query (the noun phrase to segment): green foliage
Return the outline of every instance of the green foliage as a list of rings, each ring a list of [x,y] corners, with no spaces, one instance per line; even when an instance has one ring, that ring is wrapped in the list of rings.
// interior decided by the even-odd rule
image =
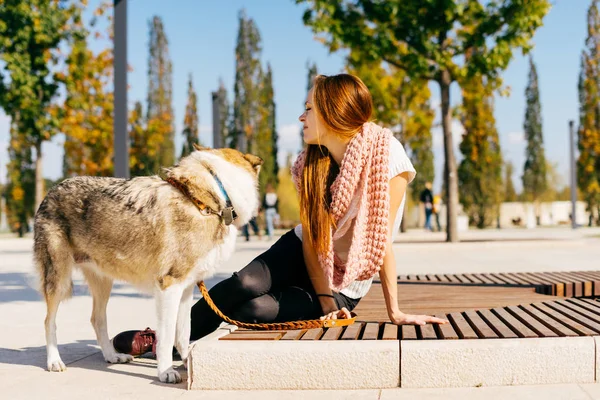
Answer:
[[[319,38],[332,52],[343,48],[358,49],[368,61],[385,61],[389,64],[406,71],[411,78],[436,81],[440,87],[442,98],[442,124],[444,132],[445,160],[445,179],[448,185],[447,195],[448,217],[448,241],[457,241],[456,216],[458,189],[450,123],[450,85],[456,81],[460,84],[471,77],[478,75],[485,76],[488,81],[498,83],[500,72],[507,67],[516,48],[528,53],[532,45],[531,40],[534,33],[542,24],[542,20],[550,8],[550,0],[493,0],[482,2],[471,0],[393,0],[386,1],[366,0],[358,2],[347,0],[296,0],[296,3],[308,3],[303,19],[317,34],[324,34]],[[473,48],[481,49],[465,63],[465,54]]]
[[[230,119],[231,115],[230,106],[227,95],[227,91],[223,82],[221,78],[219,81],[219,88],[217,92],[218,100],[218,104],[220,116],[220,132],[221,142],[223,145],[223,147],[227,147],[227,142],[229,134]]]
[[[189,154],[194,150],[193,145],[199,143],[198,113],[197,108],[197,96],[192,84],[192,75],[190,74],[188,82],[188,99],[187,101],[184,119],[184,127],[183,131],[184,141],[181,157],[183,157]]]
[[[55,0],[2,0],[0,4],[0,91],[0,105],[11,119],[11,142],[9,150],[7,212],[7,216],[13,230],[24,233],[27,218],[34,214],[34,209],[41,201],[44,195],[42,167],[42,142],[51,138],[56,133],[57,117],[49,112],[50,104],[57,95],[58,87],[53,71],[59,57],[59,47],[80,25],[78,10],[79,2],[73,2],[68,5],[64,2]],[[37,161],[34,166],[32,150]]]
[[[259,107],[260,87],[262,79],[262,74],[260,62],[261,44],[261,37],[255,22],[242,10],[239,15],[239,28],[235,52],[236,58],[236,68],[234,88],[234,98],[232,124],[229,133],[229,146],[244,152],[254,153],[253,146],[259,120]]]
[[[113,49],[108,47],[96,54],[87,46],[90,41],[102,39],[102,33],[90,31],[98,17],[103,16],[108,6],[105,2],[96,11],[89,28],[81,27],[71,44],[70,51],[65,61],[66,71],[57,73],[57,79],[64,85],[66,93],[64,104],[52,106],[51,113],[59,117],[61,131],[65,134],[63,168],[63,176],[67,177],[80,175],[97,176],[112,176],[114,170],[113,159],[114,103],[113,80]]]
[[[527,105],[526,109],[524,127],[525,137],[527,142],[526,157],[522,179],[523,181],[523,192],[527,200],[536,202],[540,200],[540,196],[546,191],[547,186],[546,177],[546,163],[543,140],[541,113],[541,106],[539,96],[538,76],[536,67],[530,56],[530,66],[529,81],[526,90],[526,99]]]
[[[580,112],[578,136],[579,157],[577,161],[577,174],[578,186],[587,204],[588,211],[596,216],[596,223],[600,226],[600,91],[600,18],[597,0],[593,0],[588,11],[588,35],[581,59],[581,69],[579,81],[579,92]]]
[[[275,110],[274,95],[272,81],[272,71],[270,65],[268,65],[266,74],[262,74],[262,81],[259,90],[259,118],[257,122],[257,132],[252,145],[253,153],[263,159],[263,164],[259,176],[259,185],[261,196],[264,195],[265,185],[269,183],[276,185],[278,179],[277,174],[277,145],[276,147],[277,134],[275,128]]]
[[[154,172],[146,162],[150,160],[156,159],[156,152],[149,156],[148,151],[151,150],[146,144],[147,138],[147,132],[144,119],[143,107],[140,101],[136,101],[134,108],[129,114],[129,157],[130,173],[132,177],[152,175]]]
[[[495,219],[501,202],[502,188],[502,159],[500,145],[493,110],[493,94],[494,86],[483,77],[474,77],[468,82],[464,82],[462,91],[463,103],[460,112],[461,120],[465,130],[460,146],[460,150],[464,157],[458,168],[458,179],[461,190],[460,201],[471,222],[479,228],[485,228]]]
[[[147,137],[146,144],[149,148],[146,154],[148,158],[140,161],[146,166],[146,170],[157,173],[161,167],[174,165],[175,152],[174,145],[174,115],[172,107],[172,65],[169,53],[168,42],[161,17],[155,16],[149,23],[150,32],[149,45],[147,111],[146,131]]]

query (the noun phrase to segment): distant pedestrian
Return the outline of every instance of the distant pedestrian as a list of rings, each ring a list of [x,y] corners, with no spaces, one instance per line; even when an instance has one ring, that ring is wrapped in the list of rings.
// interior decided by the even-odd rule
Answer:
[[[278,198],[277,194],[274,189],[273,185],[269,183],[266,186],[266,190],[265,194],[263,198],[262,207],[265,213],[266,227],[266,233],[269,240],[271,240],[273,236],[274,226],[274,221],[277,217],[279,211],[278,208]]]
[[[440,216],[441,206],[441,196],[437,195],[435,195],[433,199],[433,209],[432,209],[438,231],[441,232]]]
[[[431,218],[433,210],[433,196],[431,190],[432,186],[431,182],[425,182],[425,189],[421,192],[420,197],[420,201],[423,205],[425,212],[425,229],[431,231],[433,230],[431,224]]]
[[[247,223],[249,224],[244,225],[242,229],[243,233],[246,239],[246,241],[250,241],[250,237],[249,226],[251,226],[256,236],[257,235],[259,239],[259,241],[262,237],[256,220],[256,216],[255,216]]]

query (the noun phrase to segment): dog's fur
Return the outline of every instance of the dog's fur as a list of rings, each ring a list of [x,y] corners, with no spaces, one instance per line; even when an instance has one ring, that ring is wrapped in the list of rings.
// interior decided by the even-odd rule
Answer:
[[[72,286],[71,274],[74,266],[82,270],[93,297],[92,324],[106,361],[112,363],[129,362],[133,357],[115,352],[108,336],[106,318],[106,307],[114,279],[126,281],[145,291],[153,293],[157,302],[157,339],[158,378],[163,382],[180,382],[182,377],[172,368],[172,349],[175,345],[183,360],[187,359],[190,331],[190,312],[195,284],[214,275],[216,268],[232,254],[239,228],[248,222],[258,208],[258,175],[262,162],[260,158],[231,149],[209,149],[197,147],[195,151],[170,169],[165,169],[166,178],[186,180],[191,194],[213,210],[220,211],[225,207],[225,198],[210,170],[218,176],[231,200],[238,217],[233,224],[226,226],[219,216],[202,213],[187,196],[158,176],[139,177],[128,180],[113,178],[77,177],[66,180],[50,190],[36,214],[34,228],[34,257],[47,307],[45,324],[47,348],[47,366],[50,371],[62,371],[66,369],[58,353],[55,320],[59,302],[71,296]]]

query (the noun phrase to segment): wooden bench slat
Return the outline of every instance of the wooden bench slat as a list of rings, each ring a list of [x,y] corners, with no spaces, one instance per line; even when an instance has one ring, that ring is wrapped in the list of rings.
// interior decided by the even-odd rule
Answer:
[[[402,325],[401,328],[402,336],[402,340],[416,340],[417,338],[417,334],[416,329],[414,325]]]
[[[462,283],[455,275],[451,274],[446,274],[446,276],[452,284],[453,283]]]
[[[440,339],[445,339],[450,340],[455,339],[459,339],[458,335],[455,331],[452,324],[450,322],[446,324],[437,325],[441,335]],[[443,314],[437,314],[439,315],[435,315],[435,317],[448,320],[447,316]]]
[[[544,294],[556,296],[556,283],[550,280],[544,276],[539,274],[527,273],[523,273],[523,275],[529,277],[533,280],[540,282],[544,287],[545,288],[544,293]]]
[[[533,303],[532,306],[554,318],[556,320],[565,325],[570,329],[576,332],[580,335],[594,335],[595,332],[573,320],[554,310],[542,303]]]
[[[571,299],[566,299],[566,302],[571,303],[592,313],[595,315],[599,315],[600,317],[600,308],[596,307],[592,304],[591,304],[585,299],[569,298]]]
[[[341,340],[357,340],[361,331],[362,327],[362,323],[356,322],[354,324],[347,326],[341,338]]]
[[[475,332],[464,318],[460,313],[452,313],[448,315],[453,322],[454,322],[456,331],[461,339],[477,339],[478,337]]]
[[[490,279],[483,274],[473,274],[473,276],[477,278],[479,280],[486,284],[495,284],[495,282]]]
[[[472,282],[463,274],[455,274],[456,278],[462,283],[471,284]]]
[[[499,338],[498,334],[492,330],[484,320],[478,315],[476,311],[465,311],[465,317],[471,324],[474,330],[480,338]]]
[[[440,282],[445,282],[447,283],[451,281],[445,276],[446,275],[441,274],[436,274],[436,276]]]
[[[519,336],[489,310],[485,309],[483,310],[478,310],[481,316],[496,332],[501,338],[518,338]]]
[[[522,323],[541,337],[556,337],[558,336],[554,331],[550,329],[545,325],[541,323],[536,319],[532,316],[517,306],[510,306],[506,307],[507,311],[513,315],[517,319]]]
[[[398,340],[398,326],[394,324],[389,323],[385,323],[384,328],[383,337],[382,335],[382,340]]]
[[[490,277],[496,278],[499,282],[499,284],[508,285],[517,285],[519,284],[515,282],[500,275],[502,275],[503,274],[496,273],[492,273],[491,272]]]
[[[563,296],[566,297],[573,297],[573,291],[574,287],[573,286],[573,282],[569,282],[567,281],[562,277],[553,273],[547,272],[549,273],[545,273],[546,275],[554,277],[556,279],[564,285],[564,291]]]
[[[407,280],[407,275],[400,275],[397,277],[399,282],[402,282]]]
[[[578,313],[567,307],[563,304],[556,302],[545,302],[543,304],[564,315],[568,318],[574,321],[584,327],[596,333],[600,333],[600,324]]]
[[[439,280],[436,275],[431,274],[427,274],[426,276],[430,282],[434,283],[439,282]]]
[[[437,339],[437,337],[436,333],[432,324],[428,324],[420,326],[419,326],[421,334],[422,339],[428,340],[433,339]]]
[[[484,283],[481,279],[477,278],[474,274],[464,274],[464,276],[468,279],[474,284],[482,284]]]
[[[513,274],[505,273],[496,274],[508,282],[512,284],[521,286],[522,285],[528,285],[528,283]]]
[[[315,329],[310,329],[306,331],[306,333],[302,336],[300,340],[319,340],[323,333],[323,328],[313,328]]]
[[[588,297],[593,296],[600,296],[600,277],[594,277],[585,273],[584,271],[579,271],[577,272],[573,272],[574,275],[584,280],[584,296]]]
[[[506,284],[505,282],[489,273],[483,273],[479,275],[481,275],[487,279],[491,281],[495,284]]]
[[[596,310],[591,307],[587,307],[585,303],[581,303],[576,300],[580,299],[572,298],[574,299],[557,300],[556,303],[561,304],[573,310],[574,311],[584,315],[591,320],[597,323],[600,323],[600,310]]]
[[[364,331],[362,335],[362,340],[377,340],[380,326],[380,324],[376,322],[370,322],[366,324]]]
[[[285,333],[277,331],[276,332],[266,331],[235,331],[218,339],[221,340],[279,340]]]
[[[430,281],[428,280],[426,275],[417,275],[417,279],[420,281]]]
[[[573,288],[573,293],[574,297],[582,297],[584,294],[584,284],[583,279],[578,277],[573,274],[570,273],[556,272],[556,275],[564,278],[566,282],[572,282]]]
[[[545,314],[536,308],[535,308],[530,305],[522,305],[521,308],[534,317],[539,322],[543,324],[556,333],[560,336],[579,336],[579,334],[571,329],[565,326],[559,322],[554,319],[550,318]]]
[[[300,330],[290,330],[286,332],[280,340],[299,340],[306,331],[306,329],[302,329]]]
[[[321,340],[326,340],[324,341],[331,340],[337,340],[342,333],[343,329],[343,327],[331,327],[326,330],[326,331],[320,339]]]
[[[556,296],[564,296],[565,290],[565,286],[563,282],[561,282],[557,279],[545,273],[528,273],[528,275],[530,275],[538,277],[545,280],[553,285],[553,290],[552,294]]]
[[[519,336],[519,337],[526,338],[534,338],[539,337],[537,333],[532,330],[502,308],[495,308],[491,311]]]

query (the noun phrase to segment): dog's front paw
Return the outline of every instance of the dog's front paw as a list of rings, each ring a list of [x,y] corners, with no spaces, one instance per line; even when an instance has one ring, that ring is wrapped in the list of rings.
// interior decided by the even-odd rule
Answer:
[[[133,356],[128,354],[118,353],[113,353],[111,354],[105,355],[105,360],[109,363],[115,364],[122,363],[127,363],[133,360]]]
[[[66,366],[65,365],[60,358],[56,360],[48,360],[47,363],[47,367],[48,371],[53,372],[62,372],[66,370]]]
[[[158,374],[158,377],[161,382],[166,383],[180,383],[182,380],[181,375],[175,370],[172,367],[163,372]]]

